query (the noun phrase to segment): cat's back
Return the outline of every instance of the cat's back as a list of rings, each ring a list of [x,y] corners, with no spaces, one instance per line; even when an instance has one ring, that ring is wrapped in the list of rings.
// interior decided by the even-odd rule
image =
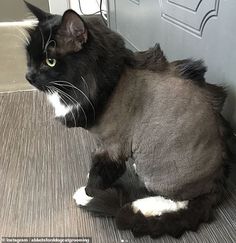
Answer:
[[[145,69],[137,71],[138,82],[143,83],[143,89],[140,98],[143,102],[141,107],[142,112],[136,124],[136,128],[134,133],[133,150],[135,158],[137,162],[137,172],[143,174],[143,178],[147,186],[153,184],[158,185],[156,189],[166,195],[176,193],[180,193],[186,185],[195,184],[197,189],[190,192],[184,189],[186,195],[181,195],[187,197],[206,192],[212,187],[211,183],[202,188],[206,182],[206,178],[212,177],[210,181],[213,181],[222,163],[222,155],[223,151],[219,115],[223,105],[226,96],[224,90],[218,86],[207,84],[201,74],[194,76],[194,70],[189,70],[189,74],[184,70],[178,69],[178,63],[172,63],[167,70],[161,71],[154,71]]]
[[[205,83],[204,85],[198,85],[192,80],[179,77],[170,72],[157,73],[144,70],[142,71],[137,71],[137,80],[141,85],[139,97],[140,99],[140,110],[142,110],[139,118],[141,123],[146,124],[143,131],[149,127],[149,125],[153,126],[154,132],[159,126],[163,126],[163,130],[167,130],[181,134],[183,134],[185,131],[197,133],[203,133],[206,127],[205,136],[210,130],[214,134],[216,133],[215,129],[217,128],[217,117],[221,110],[226,96],[224,90],[217,86]]]
[[[145,123],[148,121],[156,126],[162,123],[166,126],[175,124],[171,130],[177,127],[186,126],[193,127],[197,126],[199,127],[202,122],[207,126],[214,127],[212,123],[217,124],[217,118],[221,111],[227,95],[223,87],[207,83],[204,76],[206,71],[206,68],[201,60],[196,61],[189,59],[181,60],[170,63],[167,61],[158,44],[154,48],[150,48],[148,51],[136,53],[136,68],[129,71],[128,80],[135,92],[140,100],[139,105],[141,122]],[[183,132],[182,130],[178,130],[178,132]]]

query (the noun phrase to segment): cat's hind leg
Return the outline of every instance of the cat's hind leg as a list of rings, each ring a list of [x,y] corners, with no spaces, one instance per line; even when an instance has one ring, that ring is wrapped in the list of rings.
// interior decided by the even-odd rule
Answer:
[[[127,230],[131,230],[136,237],[145,235],[149,235],[153,238],[157,238],[165,234],[170,235],[177,238],[181,236],[186,230],[196,231],[200,223],[209,221],[211,218],[212,210],[212,206],[215,200],[215,194],[208,194],[194,199],[189,201],[176,201],[164,198],[160,196],[148,197],[141,199],[139,199],[131,203],[126,204],[118,213],[116,219],[117,225],[119,229]]]

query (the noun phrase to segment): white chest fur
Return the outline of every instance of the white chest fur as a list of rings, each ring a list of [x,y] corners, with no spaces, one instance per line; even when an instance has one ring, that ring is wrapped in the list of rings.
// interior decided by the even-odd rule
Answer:
[[[49,94],[47,96],[49,102],[50,102],[54,109],[55,113],[55,117],[63,117],[72,110],[73,107],[71,105],[67,106],[62,103],[59,95],[57,92],[53,92],[55,93]]]

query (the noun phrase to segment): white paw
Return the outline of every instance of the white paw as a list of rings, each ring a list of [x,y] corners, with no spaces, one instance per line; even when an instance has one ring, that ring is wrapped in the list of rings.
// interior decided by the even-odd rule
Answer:
[[[85,206],[94,198],[92,197],[91,197],[86,194],[85,187],[82,187],[80,188],[74,193],[73,198],[76,202],[77,205],[81,206]]]

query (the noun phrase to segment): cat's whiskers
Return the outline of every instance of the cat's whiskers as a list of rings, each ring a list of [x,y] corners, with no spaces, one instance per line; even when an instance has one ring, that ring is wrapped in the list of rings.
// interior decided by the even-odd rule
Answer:
[[[87,127],[87,117],[85,112],[83,108],[79,102],[75,100],[75,99],[65,92],[55,87],[53,87],[54,89],[58,91],[58,93],[60,93],[69,99],[72,103],[73,105],[74,103],[74,109],[75,107],[78,111],[79,106],[82,111],[84,115],[85,119],[85,127]],[[75,127],[76,126],[76,122],[75,117],[74,119],[75,123]],[[74,115],[72,112],[73,118],[74,116]]]
[[[55,94],[53,93],[58,93],[58,91],[52,86],[47,86],[48,90],[49,90],[51,95]],[[63,116],[65,123],[66,126],[67,124],[66,116]],[[64,104],[67,104],[64,100],[62,101],[66,103]],[[61,99],[63,98],[61,97],[60,97]]]
[[[26,18],[31,20],[34,19],[35,19],[35,17],[31,12],[27,12],[26,16],[27,14],[27,17]]]
[[[62,96],[63,96],[63,91],[62,91],[59,89],[55,88],[55,89],[58,93],[60,95],[60,99],[63,101],[66,106],[70,106],[69,105]],[[73,109],[69,111],[71,114],[73,118],[74,122],[74,126],[76,126],[76,121],[73,111]],[[67,96],[65,94],[64,92],[64,96]]]
[[[75,106],[76,104],[76,109],[80,108],[82,111],[84,115],[85,121],[85,127],[87,127],[87,122],[88,120],[85,112],[81,104],[76,100],[68,94],[63,91],[59,89],[67,98],[71,100],[72,104],[74,99],[75,104],[74,102]]]
[[[21,41],[24,45],[27,45],[28,44],[25,39],[24,40],[21,36],[14,34],[5,34],[3,35],[10,36],[14,37]]]
[[[72,103],[73,101],[73,99],[76,105],[76,106],[77,111],[79,107],[82,111],[84,115],[85,121],[85,127],[87,127],[87,122],[88,120],[85,112],[81,104],[68,94],[62,91],[60,92],[63,92],[66,97],[71,100]]]
[[[78,106],[79,107],[80,107],[84,115],[85,121],[86,119],[86,123],[85,127],[87,127],[87,122],[88,120],[85,112],[82,106],[78,101],[68,94],[62,91],[66,97],[67,96],[70,100],[73,99],[75,101]],[[53,82],[49,82],[55,85],[57,85],[63,87],[68,87],[68,85],[64,85]],[[76,97],[76,94],[74,90],[73,88],[73,90],[75,94]],[[72,102],[73,104],[73,101]]]
[[[59,90],[61,89],[55,89],[57,90],[59,95],[60,95],[60,97],[64,103],[68,106],[70,105],[65,101],[66,100],[62,98],[63,94],[63,92],[65,97],[66,96],[68,99],[69,97],[67,97],[66,92],[65,94],[63,91]],[[74,106],[72,109],[72,110],[69,111],[71,114],[73,118],[74,122],[74,126],[76,126],[76,121],[73,111]],[[75,107],[77,109],[78,109],[76,105]]]
[[[89,92],[89,88],[87,83],[83,76],[81,74],[81,79],[82,79],[87,89],[88,94]]]
[[[17,26],[14,26],[19,32],[22,36],[26,43],[27,44],[31,43],[30,42],[29,39],[24,32],[24,31]]]
[[[94,119],[95,121],[95,116],[96,112],[95,114],[95,109],[92,103],[86,94],[81,90],[77,87],[70,83],[66,81],[54,81],[52,82],[56,85],[67,87],[72,87],[70,88],[78,90],[83,96],[84,94],[84,96],[87,100],[91,106],[93,110]]]
[[[56,87],[52,86],[49,87],[54,87],[52,88],[60,92],[66,96],[68,97],[66,98],[69,98],[73,104],[74,105],[79,105],[78,101],[77,101],[72,97],[68,94],[62,90]],[[49,82],[52,83],[54,82]]]
[[[59,93],[58,90],[54,89],[56,88],[52,86],[47,86],[48,89],[51,95],[53,95],[55,93]],[[67,123],[66,116],[63,116],[65,123],[65,124],[67,127]],[[60,97],[65,104],[68,105],[62,97],[60,95]]]

